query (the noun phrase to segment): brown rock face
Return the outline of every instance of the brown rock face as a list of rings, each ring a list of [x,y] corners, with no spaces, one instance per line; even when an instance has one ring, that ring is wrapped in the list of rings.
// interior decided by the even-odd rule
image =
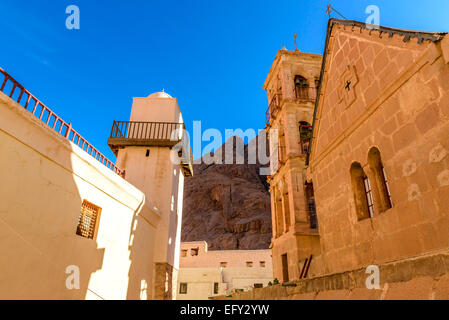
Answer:
[[[225,150],[231,150],[234,160],[233,164],[203,164],[194,165],[194,176],[185,180],[182,232],[182,241],[207,241],[210,250],[263,249],[269,248],[272,232],[271,224],[270,197],[267,187],[266,176],[259,175],[261,166],[259,162],[255,164],[247,164],[249,146],[245,145],[243,154],[239,154],[236,150],[237,142],[243,143],[240,138],[235,137],[227,142],[214,154],[218,156],[221,152],[224,163],[225,155],[224,146],[233,143],[233,147]],[[243,156],[244,164],[235,164],[238,156]],[[254,146],[258,139],[254,139],[249,145]]]

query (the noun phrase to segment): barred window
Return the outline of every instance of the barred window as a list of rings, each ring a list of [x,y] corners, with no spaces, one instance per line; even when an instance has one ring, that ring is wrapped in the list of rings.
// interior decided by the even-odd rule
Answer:
[[[99,220],[100,218],[101,208],[85,200],[84,200],[82,204],[81,210],[78,222],[76,233],[78,235],[90,239],[94,239],[96,238]]]
[[[364,184],[366,197],[368,206],[369,214],[370,217],[372,218],[374,215],[374,204],[373,200],[371,184],[369,178],[365,177],[363,180]]]

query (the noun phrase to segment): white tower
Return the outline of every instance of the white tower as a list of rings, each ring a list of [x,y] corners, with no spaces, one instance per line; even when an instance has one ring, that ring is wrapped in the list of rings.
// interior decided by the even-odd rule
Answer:
[[[164,92],[156,92],[145,98],[134,98],[131,113],[130,121],[114,121],[108,144],[117,157],[117,164],[125,173],[125,179],[142,191],[146,195],[146,200],[157,208],[161,216],[161,220],[157,227],[157,235],[155,255],[155,281],[153,295],[155,299],[173,299],[176,295],[177,270],[179,269],[179,255],[183,197],[184,177],[192,175],[192,159],[188,139],[184,133],[184,125],[182,115],[177,100]],[[184,160],[180,163],[172,162],[180,155]]]

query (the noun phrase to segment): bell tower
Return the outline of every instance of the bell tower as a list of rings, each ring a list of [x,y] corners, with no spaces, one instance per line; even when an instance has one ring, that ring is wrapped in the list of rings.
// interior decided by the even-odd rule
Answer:
[[[319,82],[322,59],[322,55],[303,53],[298,50],[290,51],[284,48],[278,52],[264,85],[268,97],[269,107],[266,114],[267,118],[267,133],[270,139],[270,148],[272,173],[268,179],[270,186],[273,233],[272,243],[274,276],[281,282],[287,282],[307,277],[313,258],[320,255],[320,244],[315,211],[312,181],[307,181],[305,163],[311,137],[312,129],[313,115]]]
[[[155,251],[155,282],[153,290],[154,299],[174,299],[176,294],[177,271],[179,267],[180,236],[181,230],[184,177],[193,175],[192,158],[188,138],[184,130],[184,123],[177,99],[162,91],[154,93],[147,97],[140,97],[134,98],[129,121],[114,121],[108,143],[117,158],[117,164],[125,173],[125,179],[143,192],[146,197],[146,202],[157,209],[160,215],[160,223],[156,226],[157,234],[156,242],[158,247]]]

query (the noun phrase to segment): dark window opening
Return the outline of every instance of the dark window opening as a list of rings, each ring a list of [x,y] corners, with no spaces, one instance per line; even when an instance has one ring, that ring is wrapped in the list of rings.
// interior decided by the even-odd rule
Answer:
[[[199,252],[199,248],[192,248],[191,251],[191,256],[198,256]]]
[[[219,283],[214,283],[214,294],[218,294],[219,292]]]
[[[255,283],[254,286],[255,289],[263,288],[263,284],[257,283]]]
[[[179,293],[182,294],[187,294],[188,288],[188,284],[186,283],[180,283],[180,288]]]
[[[283,254],[281,257],[282,261],[283,280],[284,283],[289,282],[289,278],[288,263],[288,258],[287,254]]]
[[[146,153],[146,157],[149,157],[150,155],[150,150],[147,150]]]
[[[316,229],[318,228],[318,224],[316,210],[316,205],[314,195],[313,183],[306,183],[306,188],[305,192],[306,196],[308,209],[310,224],[310,228],[312,229]]]
[[[307,81],[304,77],[297,75],[295,78],[294,83],[295,81],[295,86],[296,98],[299,99],[308,99],[309,97],[309,86]]]
[[[312,127],[308,122],[302,121],[299,124],[300,147],[301,151],[300,149],[301,154],[305,155],[309,153],[310,142],[312,137]]]

